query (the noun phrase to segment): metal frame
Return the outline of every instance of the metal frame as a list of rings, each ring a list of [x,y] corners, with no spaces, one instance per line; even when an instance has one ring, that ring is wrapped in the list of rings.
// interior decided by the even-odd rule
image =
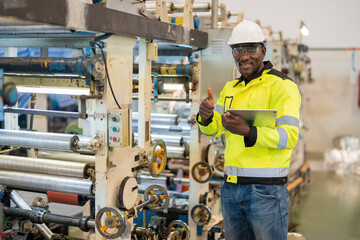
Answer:
[[[131,36],[136,36],[148,39],[156,39],[204,48],[207,47],[208,40],[207,33],[178,26],[115,10],[101,7],[97,5],[88,4],[73,0],[54,0],[50,1],[46,0],[25,0],[19,1],[5,0],[0,2],[0,16],[5,17],[12,17],[5,20],[12,19],[23,21],[29,21],[52,24],[66,27],[70,29],[104,32],[112,33]]]

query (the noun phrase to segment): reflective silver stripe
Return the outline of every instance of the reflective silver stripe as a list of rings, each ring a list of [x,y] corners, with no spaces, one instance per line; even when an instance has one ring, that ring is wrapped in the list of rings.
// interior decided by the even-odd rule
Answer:
[[[215,107],[215,111],[219,113],[219,114],[223,114],[223,106],[217,104]]]
[[[289,172],[289,168],[242,168],[231,166],[227,166],[225,172],[226,175],[230,175],[246,177],[285,177],[287,176]]]
[[[285,149],[287,144],[288,134],[286,130],[280,127],[276,127],[277,132],[278,130],[279,136],[279,142],[277,148],[278,149]]]
[[[205,133],[203,134],[210,137],[215,137],[218,132],[219,129],[218,122],[216,119],[217,128],[216,132],[213,134],[209,135]]]
[[[297,127],[299,127],[299,119],[295,117],[291,116],[283,116],[277,119],[276,120],[276,126],[279,126],[283,124],[289,125]]]

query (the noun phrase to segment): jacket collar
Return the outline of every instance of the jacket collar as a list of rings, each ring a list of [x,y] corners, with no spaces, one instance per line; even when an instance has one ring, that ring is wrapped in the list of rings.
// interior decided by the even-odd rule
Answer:
[[[269,70],[273,68],[273,66],[271,62],[269,61],[264,61],[264,67],[254,79],[258,78],[258,77],[262,76],[262,75],[265,70]],[[244,81],[244,78],[242,74],[239,78],[237,78],[238,80],[234,86],[232,87],[235,87]]]

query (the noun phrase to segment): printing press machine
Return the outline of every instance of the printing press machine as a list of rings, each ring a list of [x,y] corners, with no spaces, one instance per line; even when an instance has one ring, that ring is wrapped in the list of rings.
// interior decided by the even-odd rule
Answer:
[[[2,205],[1,212],[5,218],[0,230],[3,239],[64,239],[68,238],[95,239],[196,239],[207,238],[207,233],[196,227],[210,222],[211,212],[207,205],[211,193],[218,197],[218,182],[212,183],[216,188],[210,190],[211,167],[205,161],[205,152],[210,140],[199,134],[194,118],[200,102],[202,53],[201,49],[207,48],[207,33],[162,22],[142,16],[127,13],[114,1],[107,1],[101,6],[86,1],[36,0],[32,1],[5,1],[0,4],[0,44],[4,51],[4,57],[0,57],[0,67],[3,71],[2,78],[3,89],[1,107],[2,126],[0,137],[0,178]],[[16,89],[42,97],[44,93],[66,93],[78,100],[78,111],[61,111],[40,107],[41,99],[36,103],[32,100],[29,108],[16,106]],[[185,195],[188,202],[186,221],[175,220],[170,222],[165,217],[153,216],[148,224],[140,227],[132,221],[144,208],[156,212],[164,212],[170,201],[170,195]],[[151,101],[165,101],[188,102],[189,119],[180,119],[175,115],[151,113]],[[72,130],[67,133],[49,132],[44,123],[46,118],[58,118],[75,119],[78,123],[76,131]],[[162,83],[183,84],[186,93],[183,99],[161,98]],[[176,159],[199,175],[193,178],[187,169],[188,178],[176,178],[173,171],[167,167],[166,160]],[[162,52],[166,55],[170,52],[185,58],[192,56],[194,60],[186,64],[178,63],[152,63]],[[58,203],[64,212],[72,204],[82,209],[80,215],[52,212],[52,203]],[[72,49],[72,57],[49,57],[49,48],[63,48]],[[20,47],[40,48],[40,56],[32,57],[16,56]],[[166,183],[191,185],[188,193],[176,193],[166,188]],[[26,114],[29,124],[20,130],[18,118],[21,114]],[[31,203],[23,197],[30,192],[37,197]],[[133,97],[137,102],[137,111],[133,113]],[[19,149],[25,152],[24,156],[16,155]],[[140,186],[143,181],[149,183],[144,187]],[[134,63],[134,55],[138,56],[138,61]],[[113,25],[114,22],[130,23]],[[190,228],[197,229],[190,235]],[[157,181],[161,184],[148,184]],[[165,178],[165,184],[160,183]]]
[[[165,7],[169,13],[184,12],[183,27],[156,20],[150,13],[155,13],[159,19],[164,18],[164,10],[159,17],[154,5],[112,0],[101,1],[75,0],[24,0],[20,2],[7,0],[0,3],[0,47],[4,49],[4,57],[0,57],[0,65],[3,89],[0,100],[0,118],[2,126],[0,130],[0,195],[3,205],[1,214],[5,217],[0,234],[5,239],[179,239],[221,239],[223,230],[219,199],[224,167],[224,139],[210,139],[199,132],[195,119],[200,104],[211,85],[216,98],[227,80],[235,78],[238,74],[232,59],[231,51],[226,42],[231,33],[231,29],[207,29],[205,33],[186,26],[188,4],[181,6],[168,3]],[[17,107],[16,89],[33,94],[38,90],[37,97],[44,98],[43,90],[47,93],[66,93],[76,99],[78,111],[61,111],[39,106],[41,101],[35,104],[32,96],[29,108]],[[62,132],[50,132],[45,119],[60,119],[75,120],[77,126]],[[21,47],[40,48],[40,55],[35,57],[20,57],[16,55]],[[226,25],[227,16],[222,5],[219,18],[216,13],[211,15],[211,26],[216,28],[219,20],[222,26]],[[49,57],[50,48],[71,49],[71,57]],[[206,4],[194,4],[192,11],[218,11],[216,0],[213,9]],[[20,131],[18,116],[26,114],[29,125]],[[36,195],[31,205],[23,196],[28,191]],[[59,203],[60,214],[52,209],[53,203]],[[19,148],[26,151],[25,157],[17,155]],[[182,86],[180,90],[171,90],[171,86]]]

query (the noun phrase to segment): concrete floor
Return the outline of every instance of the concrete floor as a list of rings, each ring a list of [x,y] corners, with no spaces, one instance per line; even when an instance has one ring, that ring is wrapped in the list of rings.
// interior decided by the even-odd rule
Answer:
[[[295,231],[302,233],[308,240],[360,240],[360,176],[339,176],[329,172],[311,171],[311,183],[307,190],[302,192],[301,202],[296,206],[295,211],[292,217],[294,223],[299,224]]]

